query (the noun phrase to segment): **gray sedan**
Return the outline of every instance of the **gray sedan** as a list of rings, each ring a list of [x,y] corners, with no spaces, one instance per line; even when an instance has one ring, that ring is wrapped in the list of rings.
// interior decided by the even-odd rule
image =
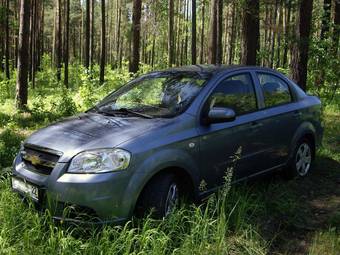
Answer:
[[[145,215],[153,208],[153,216],[159,218],[165,217],[175,209],[183,195],[198,202],[222,186],[227,174],[232,177],[232,182],[238,182],[268,172],[280,170],[288,177],[305,177],[310,170],[317,146],[321,143],[323,129],[321,123],[321,103],[317,97],[307,95],[292,81],[278,72],[267,68],[253,67],[196,65],[149,73],[133,80],[108,96],[87,112],[62,120],[36,132],[24,142],[14,162],[12,184],[13,190],[25,197],[29,197],[40,208],[49,208],[56,219],[79,221],[83,212],[91,216],[91,221],[121,223],[136,215]],[[73,212],[64,216],[65,208],[73,208]]]

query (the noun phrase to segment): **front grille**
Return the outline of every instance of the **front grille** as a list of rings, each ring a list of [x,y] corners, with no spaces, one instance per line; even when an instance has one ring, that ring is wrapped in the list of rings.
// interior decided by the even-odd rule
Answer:
[[[47,175],[51,174],[51,173],[59,159],[61,155],[61,153],[59,152],[46,149],[26,146],[24,146],[24,148],[21,152],[22,159],[26,166],[28,170],[42,174]]]

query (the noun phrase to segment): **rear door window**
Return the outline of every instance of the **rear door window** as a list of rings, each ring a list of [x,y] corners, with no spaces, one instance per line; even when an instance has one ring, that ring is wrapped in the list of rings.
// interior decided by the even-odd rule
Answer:
[[[274,75],[273,75],[266,73],[256,73],[263,91],[265,107],[271,107],[284,104],[289,103],[293,100],[292,99],[288,84],[280,78]]]

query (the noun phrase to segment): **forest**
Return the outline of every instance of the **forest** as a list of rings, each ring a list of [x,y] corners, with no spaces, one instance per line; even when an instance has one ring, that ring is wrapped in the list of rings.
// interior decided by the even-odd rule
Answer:
[[[340,254],[340,52],[340,0],[79,0],[0,0],[0,254],[61,254],[77,253],[84,254],[299,254]],[[275,69],[291,78],[307,93],[319,96],[322,102],[325,130],[323,147],[317,152],[316,165],[310,179],[285,182],[279,176],[270,177],[267,181],[232,187],[229,192],[221,191],[221,196],[210,198],[204,205],[190,205],[175,212],[170,218],[160,221],[149,218],[142,220],[133,220],[122,226],[105,226],[101,229],[58,225],[54,224],[48,212],[38,213],[30,206],[29,211],[11,191],[10,180],[11,165],[22,141],[36,130],[60,119],[87,110],[110,92],[117,89],[133,78],[150,71],[195,64],[252,65],[263,66]]]

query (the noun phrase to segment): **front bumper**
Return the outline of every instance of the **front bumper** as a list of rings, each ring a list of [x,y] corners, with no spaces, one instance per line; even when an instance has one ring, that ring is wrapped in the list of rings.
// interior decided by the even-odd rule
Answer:
[[[38,207],[42,209],[49,209],[56,220],[78,222],[85,217],[80,217],[83,211],[89,212],[91,219],[87,217],[86,221],[93,220],[98,223],[122,223],[131,217],[133,206],[131,202],[124,199],[130,176],[129,171],[116,172],[97,174],[71,174],[66,172],[68,165],[67,163],[57,163],[50,175],[46,175],[29,170],[25,165],[19,154],[14,161],[13,172],[13,176],[38,186],[39,190],[39,196]],[[68,213],[68,208],[71,208],[71,213]]]

